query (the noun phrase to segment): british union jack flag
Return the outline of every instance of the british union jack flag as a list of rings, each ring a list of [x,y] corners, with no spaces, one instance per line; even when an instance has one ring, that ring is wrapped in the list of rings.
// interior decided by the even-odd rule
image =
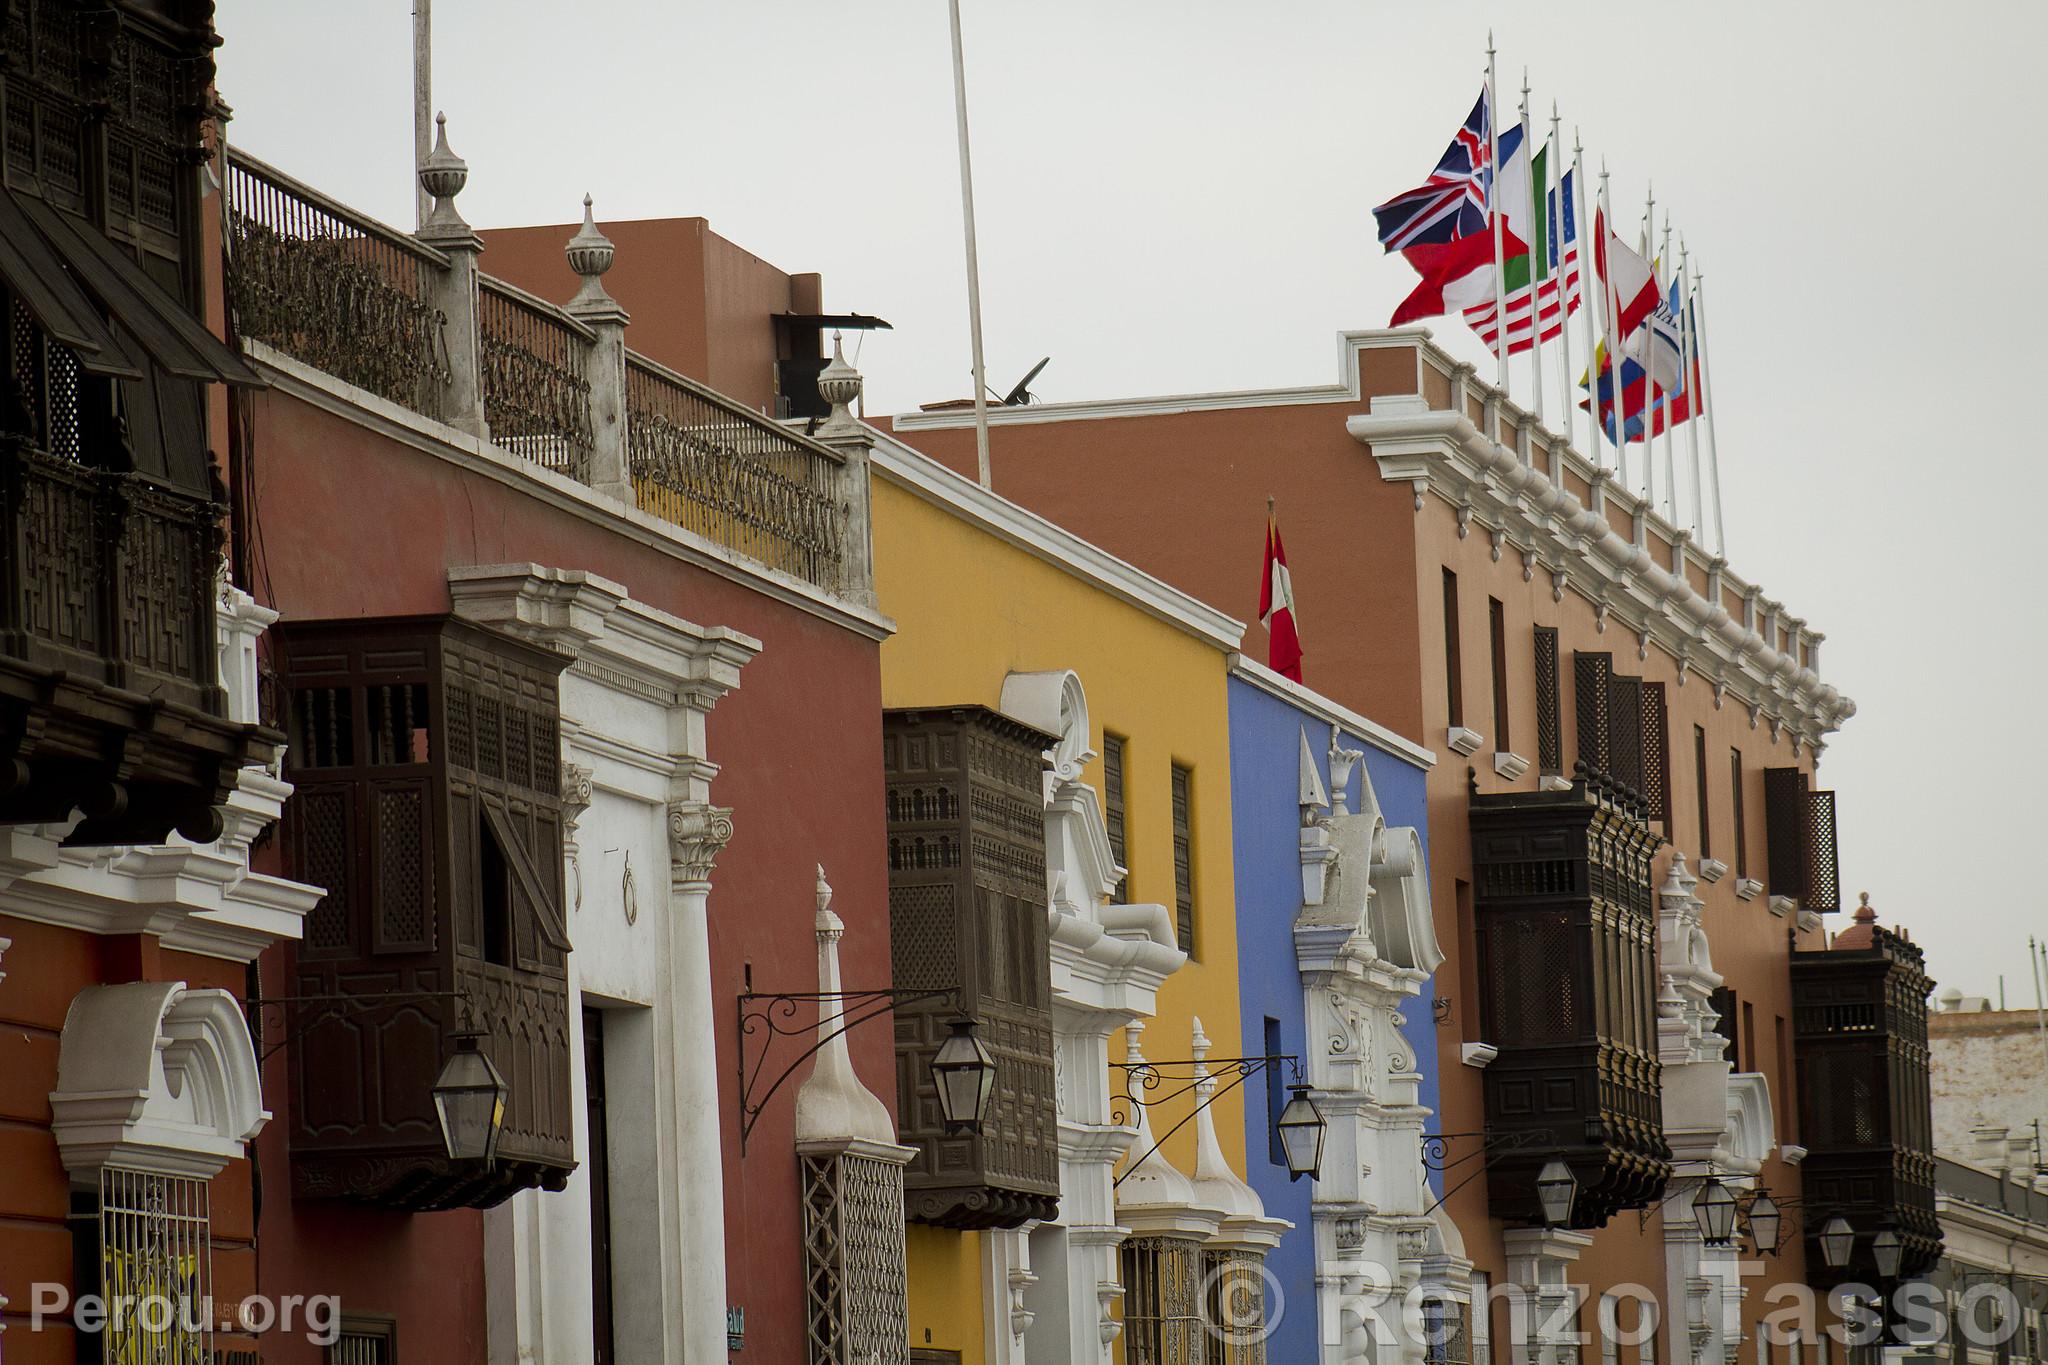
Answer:
[[[1379,240],[1389,252],[1424,243],[1443,243],[1488,231],[1487,207],[1492,179],[1489,92],[1483,87],[1476,104],[1425,184],[1393,198],[1374,209]]]

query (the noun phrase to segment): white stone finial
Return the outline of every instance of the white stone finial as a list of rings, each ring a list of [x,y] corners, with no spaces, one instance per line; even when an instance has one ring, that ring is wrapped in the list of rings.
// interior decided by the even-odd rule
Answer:
[[[435,200],[421,228],[440,232],[469,231],[468,226],[456,210],[454,200],[466,184],[468,165],[448,147],[445,113],[436,113],[437,134],[434,148],[416,170],[419,184]]]
[[[835,331],[833,335],[833,355],[831,361],[820,371],[817,383],[820,396],[832,407],[822,427],[826,430],[844,430],[857,427],[858,422],[850,409],[862,392],[864,382],[860,373],[845,360],[841,333]]]
[[[1195,1015],[1191,1021],[1191,1055],[1199,1082],[1206,1083],[1213,1091],[1213,1081],[1206,1065],[1206,1058],[1210,1050],[1211,1041],[1205,1032],[1200,1017]]]
[[[581,279],[578,291],[571,301],[570,307],[588,308],[592,306],[617,307],[616,303],[605,290],[601,277],[611,268],[615,258],[615,246],[594,223],[594,198],[587,192],[583,199],[584,215],[582,226],[564,246],[565,257],[570,267]]]
[[[1364,757],[1363,751],[1345,747],[1340,727],[1332,723],[1329,750],[1330,775],[1329,788],[1332,795],[1333,811],[1338,815],[1351,814],[1349,788],[1352,771]]]
[[[818,865],[816,927],[820,1003],[817,1029],[819,1044],[811,1074],[799,1089],[796,1105],[796,1137],[799,1142],[864,1140],[887,1145],[895,1143],[895,1130],[883,1102],[862,1084],[852,1065],[844,1031],[846,1008],[837,946],[844,933],[843,921],[830,909],[831,889]]]
[[[822,937],[829,933],[835,941],[845,932],[843,922],[830,908],[834,890],[827,881],[823,864],[818,864],[816,870],[816,882],[815,886],[816,906],[815,930]]]
[[[1305,724],[1299,728],[1300,749],[1299,756],[1299,801],[1302,823],[1306,826],[1314,821],[1314,810],[1328,808],[1330,804],[1329,792],[1308,741]]]

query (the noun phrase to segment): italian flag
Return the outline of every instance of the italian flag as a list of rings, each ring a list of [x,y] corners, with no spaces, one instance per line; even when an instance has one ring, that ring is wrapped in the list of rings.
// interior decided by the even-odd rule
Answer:
[[[1295,604],[1285,550],[1270,503],[1265,545],[1263,578],[1259,606],[1259,618],[1269,634],[1269,667],[1293,681],[1302,682],[1301,666],[1303,654],[1295,624]]]
[[[1551,215],[1534,187],[1550,185],[1547,146],[1530,159],[1526,129],[1515,127],[1503,131],[1501,161],[1493,192],[1503,226],[1502,300],[1506,317],[1507,347],[1510,354],[1526,351],[1535,344],[1539,324],[1543,341],[1554,339],[1581,300],[1577,241],[1568,208],[1563,211],[1561,263],[1552,274]],[[1465,321],[1498,354],[1502,343],[1491,287],[1480,301],[1463,309]]]

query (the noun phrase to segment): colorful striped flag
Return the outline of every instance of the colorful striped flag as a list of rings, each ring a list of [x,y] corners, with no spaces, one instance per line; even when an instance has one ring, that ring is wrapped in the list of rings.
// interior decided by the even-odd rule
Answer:
[[[1550,341],[1560,333],[1569,314],[1580,306],[1582,298],[1575,211],[1572,206],[1570,172],[1564,178],[1565,201],[1560,212],[1555,189],[1547,205],[1537,205],[1533,185],[1550,183],[1545,170],[1550,150],[1547,146],[1535,156],[1533,172],[1524,152],[1521,128],[1511,128],[1502,132],[1498,191],[1509,233],[1528,243],[1528,250],[1503,261],[1503,289],[1509,354],[1522,353],[1534,345],[1540,315],[1542,340]],[[1493,299],[1489,298],[1463,314],[1467,323],[1497,355],[1500,341]]]

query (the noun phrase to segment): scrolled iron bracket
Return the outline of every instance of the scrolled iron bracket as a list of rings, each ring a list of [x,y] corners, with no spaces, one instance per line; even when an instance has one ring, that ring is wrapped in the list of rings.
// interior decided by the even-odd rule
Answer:
[[[960,1001],[959,988],[919,991],[886,988],[825,993],[743,993],[737,997],[737,1041],[740,1106],[740,1148],[743,1159],[751,1133],[766,1105],[805,1060],[815,1055],[826,1043],[895,1010],[898,1006],[937,1000]],[[811,1045],[796,1055],[756,1099],[756,1091],[778,1038],[817,1034]],[[807,1003],[819,1006],[819,1017],[801,1022],[799,1006]],[[760,1041],[759,1054],[748,1060],[748,1041],[757,1037]],[[823,1014],[828,1003],[840,1006],[838,1014],[828,1017]]]
[[[1302,1079],[1300,1058],[1291,1054],[1215,1059],[1110,1063],[1111,1068],[1127,1073],[1124,1093],[1111,1096],[1109,1115],[1113,1125],[1135,1127],[1136,1109],[1149,1109],[1170,1103],[1196,1090],[1201,1084],[1230,1078],[1157,1139],[1151,1147],[1129,1163],[1113,1183],[1114,1189],[1177,1132],[1215,1102],[1256,1075],[1285,1062],[1295,1083]]]

